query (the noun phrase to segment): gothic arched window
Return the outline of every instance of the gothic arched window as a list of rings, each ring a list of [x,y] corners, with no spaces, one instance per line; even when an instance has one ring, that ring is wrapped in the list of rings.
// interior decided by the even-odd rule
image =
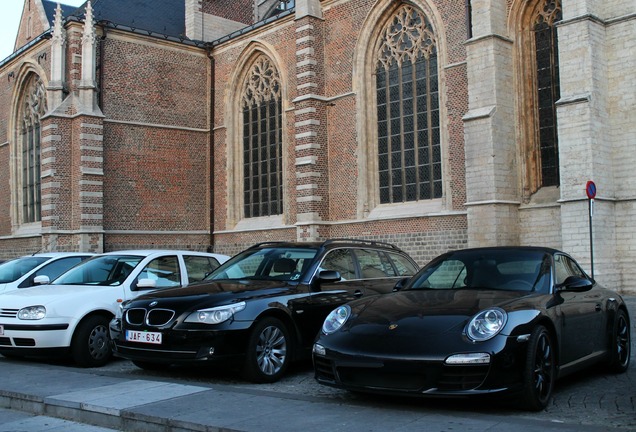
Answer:
[[[40,176],[40,119],[46,111],[46,91],[42,82],[37,75],[33,74],[26,81],[23,101],[20,107],[18,130],[18,146],[20,158],[21,186],[20,196],[21,206],[21,223],[27,223],[41,221],[40,211],[41,207]]]
[[[560,5],[557,0],[547,0],[543,7],[538,10],[533,22],[536,87],[535,91],[537,104],[535,108],[537,117],[535,127],[538,138],[541,179],[539,186],[554,186],[559,185],[559,162],[556,105],[555,104],[560,96],[558,58],[557,31],[554,24],[562,18]]]
[[[428,19],[412,6],[404,5],[398,9],[381,32],[375,69],[376,74],[379,199],[381,204],[406,202],[438,198],[442,197],[442,172],[438,77],[438,62],[435,36]]]
[[[254,62],[249,71],[243,88],[241,106],[242,111],[243,143],[242,161],[243,165],[243,217],[248,218],[283,214],[282,123],[282,107],[281,86],[279,73],[267,57],[262,55]]]

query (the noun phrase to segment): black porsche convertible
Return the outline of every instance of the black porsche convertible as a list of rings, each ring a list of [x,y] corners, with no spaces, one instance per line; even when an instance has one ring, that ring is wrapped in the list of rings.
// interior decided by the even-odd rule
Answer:
[[[360,299],[338,307],[327,317],[313,347],[314,376],[320,384],[356,391],[404,395],[435,396],[513,395],[523,409],[540,410],[546,406],[552,394],[556,379],[594,364],[602,364],[612,373],[626,372],[630,361],[630,327],[628,310],[621,296],[601,286],[585,273],[571,256],[555,249],[531,247],[496,247],[459,250],[440,255],[392,293]]]

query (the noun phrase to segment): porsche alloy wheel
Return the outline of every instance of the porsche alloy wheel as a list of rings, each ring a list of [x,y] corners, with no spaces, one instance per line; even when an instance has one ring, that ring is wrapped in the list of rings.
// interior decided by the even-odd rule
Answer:
[[[617,312],[610,348],[610,360],[608,365],[611,372],[618,373],[624,373],[628,368],[630,360],[631,349],[630,326],[627,315],[622,309]]]
[[[290,339],[288,330],[282,322],[275,318],[265,318],[256,325],[249,339],[247,357],[244,372],[247,379],[256,382],[275,382],[282,376],[287,368],[290,361],[289,354]]]
[[[521,398],[521,404],[522,408],[533,411],[538,411],[544,409],[547,405],[552,394],[554,386],[556,369],[555,360],[555,356],[551,336],[544,326],[539,326],[534,329],[528,342],[528,346],[526,362],[524,373],[524,381],[523,392]]]

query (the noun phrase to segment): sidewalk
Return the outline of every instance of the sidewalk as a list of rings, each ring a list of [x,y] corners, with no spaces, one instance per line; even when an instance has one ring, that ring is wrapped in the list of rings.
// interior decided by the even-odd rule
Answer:
[[[589,390],[599,399],[577,407],[580,413],[572,413],[573,420],[562,421],[545,414],[511,412],[494,414],[487,409],[452,409],[453,404],[440,405],[429,402],[406,404],[393,403],[391,398],[366,399],[358,401],[239,387],[231,385],[196,385],[180,384],[158,379],[136,379],[99,375],[99,370],[77,369],[3,359],[0,369],[0,407],[124,431],[175,432],[200,431],[252,431],[305,432],[330,430],[359,431],[408,431],[413,430],[440,431],[455,430],[501,432],[521,427],[527,432],[626,430],[630,428],[613,428],[609,422],[602,427],[581,425],[582,419],[591,411],[601,409],[618,410],[617,415],[634,419],[634,407],[602,407],[603,404],[616,405],[612,400],[604,401],[603,389],[612,389],[612,378]],[[632,335],[636,324],[636,297],[630,297],[628,301],[632,320]],[[613,379],[632,380],[636,373],[632,359],[632,368],[628,373]],[[636,427],[636,419],[630,426]]]

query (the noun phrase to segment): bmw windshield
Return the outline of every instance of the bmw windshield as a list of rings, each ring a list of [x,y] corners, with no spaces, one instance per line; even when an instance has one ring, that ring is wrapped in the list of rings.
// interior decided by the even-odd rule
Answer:
[[[317,253],[317,249],[301,248],[263,248],[261,249],[249,249],[232,258],[206,277],[205,280],[242,280],[246,279],[296,281],[301,279],[313,261]]]
[[[108,255],[106,256],[100,256],[84,261],[59,277],[51,284],[56,285],[81,285],[114,286],[121,285],[134,269],[142,260],[143,256],[117,255]]]

